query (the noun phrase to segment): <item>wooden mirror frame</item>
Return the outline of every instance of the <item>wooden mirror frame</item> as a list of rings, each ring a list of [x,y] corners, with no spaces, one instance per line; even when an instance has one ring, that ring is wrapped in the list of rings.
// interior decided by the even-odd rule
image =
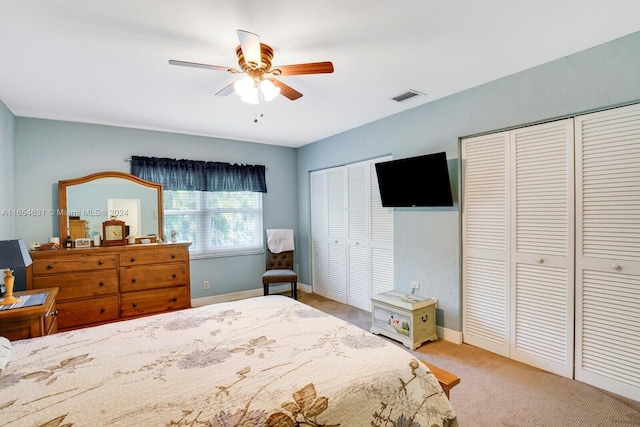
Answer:
[[[73,186],[90,182],[98,179],[107,178],[116,178],[123,179],[153,189],[157,190],[157,218],[158,224],[157,237],[164,240],[163,231],[163,185],[158,183],[150,182],[133,175],[127,173],[114,171],[108,171],[104,172],[100,172],[73,179],[58,181],[58,201],[59,223],[59,230],[61,239],[68,235],[67,222],[68,215],[67,212],[67,188]]]

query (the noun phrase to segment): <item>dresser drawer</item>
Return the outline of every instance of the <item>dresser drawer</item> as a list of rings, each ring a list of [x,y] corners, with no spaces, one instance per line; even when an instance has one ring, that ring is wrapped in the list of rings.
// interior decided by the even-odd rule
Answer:
[[[118,300],[117,296],[109,296],[96,298],[66,302],[58,302],[58,329],[65,329],[88,324],[100,323],[114,320],[118,318]]]
[[[36,276],[46,274],[51,274],[72,272],[96,270],[101,269],[115,269],[117,264],[116,259],[116,255],[112,254],[102,255],[92,255],[89,254],[80,256],[61,256],[53,258],[33,259],[33,275]]]
[[[126,267],[120,269],[120,292],[127,292],[181,285],[186,285],[186,276],[187,278],[186,265],[183,263],[172,263],[174,264],[152,265],[140,267]]]
[[[178,286],[180,287],[169,288],[140,292],[133,292],[122,294],[121,299],[120,313],[121,317],[130,317],[186,308],[190,306],[190,302],[188,299],[188,294],[185,286]]]
[[[113,294],[117,294],[118,284],[117,273],[115,269],[110,270],[68,274],[38,276],[33,278],[33,288],[37,289],[55,287],[59,288],[57,300],[62,301],[70,299]]]
[[[122,267],[147,264],[154,264],[168,262],[182,262],[188,259],[188,250],[180,247],[155,247],[154,250],[139,250],[129,251],[120,255],[120,266]]]

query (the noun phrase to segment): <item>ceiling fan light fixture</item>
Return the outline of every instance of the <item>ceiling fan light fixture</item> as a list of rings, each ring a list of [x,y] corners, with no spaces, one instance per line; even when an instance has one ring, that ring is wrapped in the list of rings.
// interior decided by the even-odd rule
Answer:
[[[262,93],[265,101],[268,102],[272,100],[280,94],[280,88],[276,86],[269,80],[262,80],[260,84],[260,90]]]
[[[254,81],[251,77],[247,76],[239,80],[234,83],[234,89],[238,94],[242,98],[246,97],[250,97],[252,92],[257,89]]]

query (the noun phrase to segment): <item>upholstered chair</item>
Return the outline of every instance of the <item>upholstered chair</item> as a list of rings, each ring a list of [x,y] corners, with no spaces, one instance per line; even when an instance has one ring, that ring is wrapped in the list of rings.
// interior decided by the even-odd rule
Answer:
[[[277,254],[273,253],[267,249],[267,253],[266,272],[263,274],[262,279],[264,295],[269,295],[269,287],[271,284],[284,283],[291,283],[291,297],[297,300],[297,275],[293,268],[294,260],[293,251],[285,251]]]

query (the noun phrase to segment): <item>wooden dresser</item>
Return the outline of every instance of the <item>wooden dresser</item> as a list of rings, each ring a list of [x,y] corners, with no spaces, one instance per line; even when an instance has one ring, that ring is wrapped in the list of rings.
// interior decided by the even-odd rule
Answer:
[[[60,288],[56,300],[58,309],[57,324],[58,330],[67,330],[173,310],[191,307],[188,243],[167,243],[105,247],[99,247],[30,252],[33,262],[27,269],[27,289]]]

